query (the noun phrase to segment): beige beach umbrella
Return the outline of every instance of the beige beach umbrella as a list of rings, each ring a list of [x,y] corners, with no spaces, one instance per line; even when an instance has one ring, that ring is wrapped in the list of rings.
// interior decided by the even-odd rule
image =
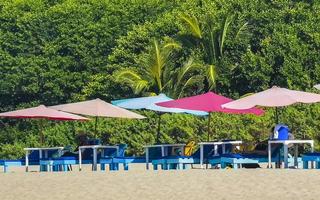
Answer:
[[[298,103],[302,103],[309,104],[313,103],[320,102],[320,95],[318,94],[300,91],[292,90],[275,86],[264,91],[253,94],[239,99],[222,105],[223,108],[234,109],[247,109],[252,108],[256,106],[271,107],[276,107],[276,123],[278,123],[278,115],[277,108],[287,106]]]
[[[73,103],[63,104],[49,107],[53,109],[71,113],[78,114],[95,117],[96,120],[95,125],[95,132],[96,134],[97,130],[98,117],[119,118],[137,119],[141,119],[145,118],[145,117],[136,113],[127,110],[116,106],[106,102],[98,98],[97,99],[79,102]]]

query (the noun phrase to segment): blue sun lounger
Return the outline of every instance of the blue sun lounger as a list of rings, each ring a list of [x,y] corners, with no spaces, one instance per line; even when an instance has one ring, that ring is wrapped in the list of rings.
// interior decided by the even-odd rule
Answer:
[[[234,169],[238,169],[239,166],[246,164],[268,163],[268,155],[264,155],[252,153],[243,153],[241,154],[223,154],[218,157],[220,157],[221,167],[222,169],[226,167],[227,165],[231,165]],[[279,163],[283,161],[283,156],[281,156],[282,150],[282,146],[283,145],[279,144],[272,149],[271,157],[271,161],[279,164]],[[289,165],[294,165],[294,159],[290,154],[288,160],[289,161]],[[211,162],[217,158],[213,157],[208,161]],[[298,159],[298,163],[300,161],[301,164],[301,159]]]
[[[309,162],[315,162],[316,164],[316,169],[320,169],[320,152],[316,152],[312,153],[308,153],[303,155],[302,157],[303,167],[304,169],[308,169],[309,167]]]
[[[21,159],[10,160],[8,159],[0,160],[0,166],[3,166],[3,170],[5,173],[9,171],[9,167],[14,166],[25,166],[25,158],[21,158]],[[39,155],[39,151],[33,151],[28,155],[29,165],[38,165],[40,164]],[[50,156],[57,152],[57,150],[52,150],[48,151],[48,156]],[[40,169],[41,171],[41,166]]]
[[[219,156],[221,165],[222,170],[223,169],[227,167],[227,165],[231,165],[234,169],[238,169],[239,166],[245,164],[256,164],[264,162],[267,163],[268,161],[268,160],[267,156],[255,154],[223,154]],[[272,159],[275,163],[276,162],[279,160],[278,157],[272,157]],[[210,160],[210,164],[212,161],[212,159],[216,159],[214,158],[213,158],[211,159]]]
[[[242,154],[227,154],[221,155],[220,159],[221,161],[221,168],[225,168],[227,165],[231,165],[234,169],[237,169],[239,165],[249,164],[253,164],[264,163],[268,162],[268,155],[261,155],[252,153],[252,154],[248,153],[244,153]],[[285,125],[283,124],[279,124],[275,126],[273,134],[272,134],[270,139],[275,140],[286,140],[290,139],[291,135],[289,128]],[[279,163],[278,164],[284,160],[282,160],[283,156],[279,156],[281,155],[283,145],[282,144],[278,144],[271,149],[271,158],[272,162],[273,162]],[[287,160],[292,163],[293,159],[292,156]],[[214,161],[217,158],[213,158]]]
[[[144,163],[146,162],[145,157],[127,157],[125,156],[125,152],[127,148],[127,145],[125,144],[119,144],[119,150],[118,155],[115,149],[107,149],[107,152],[103,153],[107,156],[101,158],[100,161],[101,170],[104,171],[105,169],[105,165],[108,164],[109,166],[109,170],[114,171],[120,170],[119,169],[119,165],[122,164],[124,170],[129,170],[129,164],[134,163]]]
[[[198,149],[193,155],[189,156],[179,156],[181,155],[173,156],[169,156],[161,157],[152,161],[153,167],[155,171],[159,168],[157,167],[160,163],[162,169],[166,170],[171,169],[176,169],[180,170],[183,169],[187,169],[194,164],[200,164],[200,149]],[[205,145],[204,148],[204,163],[208,165],[208,160],[214,152],[214,146],[212,145]]]
[[[0,166],[3,166],[3,169],[4,173],[8,172],[10,166],[23,166],[24,164],[24,159],[18,159],[16,160],[0,160]]]
[[[60,157],[49,156],[49,158],[42,159],[39,161],[40,167],[40,171],[67,171],[72,170],[72,165],[80,164],[79,163],[79,157],[78,152],[71,152],[70,150],[70,146],[68,146],[68,148],[66,146],[64,150],[69,149],[65,151],[65,155],[59,156]],[[82,153],[82,164],[92,164],[93,156],[93,150],[91,149],[85,149]],[[98,139],[89,139],[88,141],[88,145],[100,145],[101,143],[102,142]],[[98,154],[98,159],[100,156],[100,154]]]
[[[105,165],[107,164],[109,165],[109,169],[110,171],[114,170],[118,170],[119,166],[119,163],[115,163],[113,162],[113,158],[118,157],[124,157],[125,151],[127,149],[127,145],[125,144],[118,144],[120,145],[115,145],[119,147],[118,149],[118,153],[116,149],[104,149],[104,156],[100,158],[100,168],[103,172],[105,169]]]

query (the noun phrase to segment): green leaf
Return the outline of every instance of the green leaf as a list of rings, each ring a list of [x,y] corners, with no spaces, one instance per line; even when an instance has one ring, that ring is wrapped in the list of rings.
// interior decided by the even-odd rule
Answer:
[[[182,20],[187,24],[190,29],[192,35],[197,38],[201,39],[202,37],[202,31],[201,31],[199,23],[196,17],[192,16],[189,16],[185,14],[182,14],[181,17]]]

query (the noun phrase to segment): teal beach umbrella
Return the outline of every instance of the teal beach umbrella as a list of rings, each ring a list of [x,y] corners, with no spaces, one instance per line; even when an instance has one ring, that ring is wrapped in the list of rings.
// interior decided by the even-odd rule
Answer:
[[[160,132],[161,118],[161,114],[164,113],[185,113],[200,116],[204,116],[209,114],[207,112],[190,110],[185,109],[173,108],[168,108],[156,105],[156,103],[164,102],[172,100],[174,100],[164,94],[160,94],[156,96],[144,97],[134,98],[111,101],[112,104],[126,109],[145,109],[155,111],[158,113],[158,119],[157,140],[158,144],[159,142]]]

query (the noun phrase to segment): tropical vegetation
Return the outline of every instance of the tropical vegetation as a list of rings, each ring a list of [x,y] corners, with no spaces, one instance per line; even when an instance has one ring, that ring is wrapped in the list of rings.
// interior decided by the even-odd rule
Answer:
[[[264,90],[274,85],[299,90],[319,92],[312,86],[320,82],[320,14],[320,2],[314,0],[147,0],[4,0],[0,4],[0,111],[5,111],[42,104],[52,105],[89,99],[98,98],[108,101],[116,99],[151,95],[163,93],[174,98],[184,97],[211,91],[233,98],[237,98],[248,93]],[[149,111],[136,111],[148,117],[143,120],[103,119],[99,121],[98,136],[104,143],[128,143],[130,154],[142,154],[144,144],[155,142],[156,132],[156,114]],[[272,109],[266,109],[266,113],[263,117],[231,115],[216,113],[212,115],[212,129],[215,139],[231,138],[254,142],[266,139],[274,122]],[[24,146],[39,146],[39,124],[37,120],[24,120],[0,119],[0,158],[17,158],[22,156]],[[206,140],[206,118],[179,114],[165,114],[163,117],[161,142],[184,142],[191,139]],[[311,138],[315,140],[319,149],[320,135],[319,130],[320,104],[312,105],[297,105],[281,109],[281,121],[288,124],[297,138]],[[90,122],[46,122],[44,130],[46,146],[76,144],[75,137],[85,132],[93,137],[94,120]]]

